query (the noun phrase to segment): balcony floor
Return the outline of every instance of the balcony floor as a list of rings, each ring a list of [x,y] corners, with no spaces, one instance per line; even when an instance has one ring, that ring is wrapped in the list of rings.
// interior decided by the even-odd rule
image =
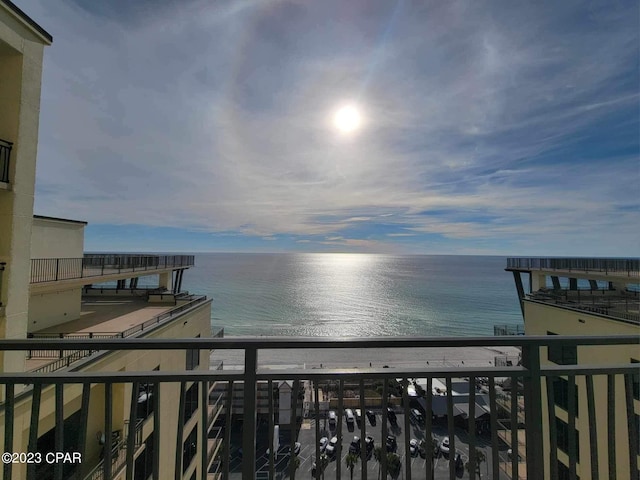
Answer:
[[[137,298],[100,297],[83,299],[81,309],[81,317],[61,324],[38,331],[33,333],[86,333],[90,332],[111,333],[118,333],[142,323],[175,307],[171,305],[158,305],[150,304],[143,299]]]

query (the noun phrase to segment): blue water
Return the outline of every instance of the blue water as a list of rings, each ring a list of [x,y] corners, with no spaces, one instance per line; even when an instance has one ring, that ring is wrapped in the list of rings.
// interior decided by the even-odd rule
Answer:
[[[512,274],[504,271],[507,258],[471,256],[404,256],[361,254],[196,254],[195,266],[184,273],[183,288],[193,293],[205,294],[213,299],[212,312],[212,325],[224,327],[226,335],[353,336],[386,336],[390,335],[443,336],[493,335],[493,324],[514,324],[523,323]]]

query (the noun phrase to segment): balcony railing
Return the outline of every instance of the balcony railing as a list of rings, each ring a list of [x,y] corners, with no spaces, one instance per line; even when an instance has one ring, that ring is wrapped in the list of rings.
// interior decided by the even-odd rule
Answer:
[[[126,464],[127,454],[127,442],[130,438],[128,432],[131,424],[127,421],[125,424],[125,437],[117,440],[111,449],[111,474],[114,478],[120,472]],[[85,476],[85,480],[104,480],[112,477],[105,477],[105,467],[103,458],[89,474]],[[142,428],[145,420],[138,420],[135,425],[135,429],[133,437],[133,449],[136,450],[142,445]]]
[[[558,270],[572,272],[595,272],[607,274],[611,273],[622,274],[632,277],[636,277],[640,276],[640,259],[600,258],[507,258],[507,270]]]
[[[87,254],[80,258],[44,258],[31,260],[31,284],[37,283],[76,279],[131,272],[152,271],[162,269],[189,267],[194,266],[194,255],[168,255],[164,256],[152,255],[124,254]]]
[[[637,478],[638,435],[634,408],[636,364],[546,365],[539,360],[546,347],[574,346],[587,349],[625,345],[636,347],[640,344],[640,336],[529,336],[444,338],[269,338],[173,339],[43,340],[0,340],[0,351],[59,348],[128,351],[211,349],[244,350],[244,370],[109,372],[2,373],[0,385],[5,384],[5,401],[0,412],[4,414],[4,452],[20,450],[14,440],[15,412],[31,409],[30,423],[20,419],[18,429],[29,429],[28,451],[36,451],[40,400],[45,394],[44,389],[54,389],[56,423],[63,424],[63,385],[82,384],[82,398],[80,403],[81,438],[88,438],[87,421],[93,385],[103,385],[104,427],[105,438],[110,438],[114,427],[112,415],[114,404],[113,384],[152,383],[155,392],[162,392],[162,384],[178,383],[182,391],[189,382],[200,382],[200,405],[208,405],[210,382],[225,382],[230,393],[236,381],[244,384],[244,413],[241,443],[243,456],[240,468],[243,479],[256,479],[256,452],[263,452],[273,443],[274,405],[269,405],[268,438],[264,445],[257,444],[256,394],[258,382],[267,382],[269,393],[282,379],[292,382],[291,398],[295,400],[306,385],[313,392],[310,413],[315,433],[313,458],[322,459],[318,441],[325,412],[320,409],[320,388],[331,381],[338,389],[337,424],[333,433],[338,439],[347,438],[343,419],[345,384],[355,384],[362,412],[366,412],[365,387],[369,382],[382,382],[382,439],[392,432],[398,435],[400,465],[387,455],[380,455],[379,468],[382,479],[389,473],[397,478],[402,468],[405,479],[417,478],[409,444],[411,432],[420,431],[421,437],[429,441],[436,426],[428,413],[419,426],[411,426],[408,386],[412,379],[424,379],[426,386],[422,395],[425,412],[431,412],[444,395],[433,394],[435,379],[445,379],[446,430],[450,439],[450,452],[457,452],[456,444],[464,443],[468,451],[468,477],[503,478],[499,471],[506,466],[499,453],[502,440],[514,448],[505,470],[512,479],[520,476],[519,452],[523,452],[527,479],[545,479],[545,468],[550,468],[552,478],[558,478],[558,440],[553,380],[561,376],[568,379],[568,398],[573,398],[576,388],[585,389],[584,410],[580,406],[580,419],[591,428],[580,436],[580,472],[595,478],[603,467],[597,462],[608,458],[609,477]],[[278,350],[289,358],[294,350],[303,352],[312,349],[366,349],[374,357],[381,348],[406,349],[410,356],[419,348],[501,347],[516,346],[522,350],[522,365],[508,367],[412,367],[392,365],[388,368],[271,369],[258,363],[259,351]],[[576,478],[578,455],[577,410],[572,401],[566,413],[568,429],[562,446],[570,477]],[[454,412],[461,410],[462,404],[453,397],[452,380],[463,377],[468,383],[468,398],[465,405],[467,434],[455,436]],[[476,431],[476,399],[486,391],[488,397],[489,435],[481,437]],[[225,414],[221,458],[231,459],[231,417]],[[177,407],[176,450],[182,452],[182,401],[167,397],[166,403]],[[293,400],[289,427],[297,439],[302,413]],[[363,417],[360,427],[361,450],[359,466],[367,464],[366,447],[367,423]],[[198,446],[202,473],[207,471],[210,445],[203,441]],[[126,449],[127,478],[133,475],[134,433]],[[106,448],[103,466],[104,478],[112,478],[113,453]],[[154,409],[154,445],[160,445],[161,422],[160,409]],[[207,438],[208,408],[199,411],[200,438]],[[261,473],[274,478],[274,455],[268,455],[268,461],[260,465]],[[157,447],[153,452],[154,478],[159,478],[160,452]],[[428,451],[421,477],[434,468],[436,463]],[[132,388],[131,393],[129,418],[135,418],[135,401],[139,389]],[[387,422],[392,419],[386,407],[391,407],[403,421],[391,428]],[[175,472],[163,474],[178,478],[182,475],[181,455],[176,455]],[[511,379],[510,397],[496,386],[505,378]],[[607,420],[608,428],[596,430],[596,411]],[[459,472],[451,460],[447,467],[447,477],[454,480]],[[326,470],[335,469],[335,478],[341,478],[342,463],[339,459]],[[55,450],[63,451],[63,435],[55,435]],[[291,479],[295,475],[296,462],[288,461],[287,470]],[[27,479],[35,478],[36,465],[27,465]],[[32,393],[14,394],[23,385],[32,385]],[[224,412],[230,412],[233,395],[226,395]],[[230,461],[224,461],[222,478],[229,478]],[[346,446],[338,441],[336,456],[341,460]],[[10,478],[13,465],[4,464],[4,479]],[[620,464],[620,451],[629,452],[624,464]],[[55,464],[56,474],[61,479],[63,464]],[[486,453],[486,462],[478,449],[482,444]],[[477,379],[482,379],[483,390],[477,390]],[[367,478],[367,468],[361,468],[361,478]],[[327,350],[327,362],[336,356]],[[606,386],[595,395],[594,386]],[[544,435],[541,427],[545,422],[549,426]],[[317,469],[314,475],[319,479],[322,473]],[[499,422],[507,428],[500,433]]]
[[[0,182],[9,183],[10,156],[13,144],[14,143],[4,140],[0,139]]]
[[[502,325],[494,325],[494,335],[498,336],[513,335],[524,335],[525,333],[524,324],[504,324]]]
[[[556,290],[552,291],[540,291],[525,295],[526,300],[549,304],[563,308],[593,313],[633,323],[640,324],[640,300],[638,292],[616,291],[607,292],[603,290],[592,291],[588,290]]]

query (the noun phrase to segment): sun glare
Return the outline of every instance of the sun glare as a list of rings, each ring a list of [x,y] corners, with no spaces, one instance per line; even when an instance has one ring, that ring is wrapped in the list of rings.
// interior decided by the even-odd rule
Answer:
[[[352,105],[348,105],[340,108],[335,112],[333,120],[334,126],[342,133],[347,134],[357,130],[360,128],[362,121],[361,115],[358,109]]]

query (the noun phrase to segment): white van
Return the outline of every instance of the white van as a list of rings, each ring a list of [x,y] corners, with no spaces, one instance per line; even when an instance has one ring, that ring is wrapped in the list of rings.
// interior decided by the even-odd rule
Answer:
[[[355,421],[355,416],[352,410],[353,409],[346,409],[345,412],[345,416],[347,424],[353,424]]]

